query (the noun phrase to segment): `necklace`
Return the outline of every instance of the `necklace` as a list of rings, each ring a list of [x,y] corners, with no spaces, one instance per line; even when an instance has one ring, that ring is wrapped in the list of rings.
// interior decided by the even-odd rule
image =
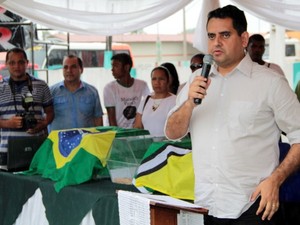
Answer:
[[[160,105],[163,99],[156,99],[158,100],[153,100],[153,104],[152,109],[154,111],[158,110],[157,109]]]

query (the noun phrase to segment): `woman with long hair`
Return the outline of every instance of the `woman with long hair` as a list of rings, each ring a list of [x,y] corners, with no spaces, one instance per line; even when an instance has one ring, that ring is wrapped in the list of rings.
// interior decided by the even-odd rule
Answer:
[[[158,66],[153,69],[151,73],[151,81],[153,92],[151,95],[145,96],[138,107],[137,114],[135,118],[134,128],[139,128],[144,129],[149,131],[151,135],[159,137],[164,136],[164,125],[169,111],[175,104],[176,99],[176,95],[172,94],[169,90],[170,74],[167,68],[162,66]]]

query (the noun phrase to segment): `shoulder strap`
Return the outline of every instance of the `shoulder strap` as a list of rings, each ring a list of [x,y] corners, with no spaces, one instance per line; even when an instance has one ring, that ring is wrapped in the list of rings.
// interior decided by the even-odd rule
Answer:
[[[143,108],[143,111],[148,101],[151,96],[149,95],[148,95],[145,100]]]

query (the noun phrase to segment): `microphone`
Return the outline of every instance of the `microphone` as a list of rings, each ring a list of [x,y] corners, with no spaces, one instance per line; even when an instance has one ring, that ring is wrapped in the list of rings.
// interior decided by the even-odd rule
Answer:
[[[213,56],[209,54],[206,54],[203,59],[203,68],[202,66],[201,76],[206,77],[204,78],[208,78],[211,67],[211,65],[213,62]],[[197,98],[195,98],[194,101],[194,103],[198,105],[201,104],[202,100],[203,99]]]

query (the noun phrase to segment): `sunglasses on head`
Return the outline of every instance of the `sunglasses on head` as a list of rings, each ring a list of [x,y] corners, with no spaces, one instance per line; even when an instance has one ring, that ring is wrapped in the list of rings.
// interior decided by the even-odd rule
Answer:
[[[201,68],[202,68],[203,64],[199,64],[195,63],[193,64],[191,64],[190,67],[191,70],[195,70]]]

